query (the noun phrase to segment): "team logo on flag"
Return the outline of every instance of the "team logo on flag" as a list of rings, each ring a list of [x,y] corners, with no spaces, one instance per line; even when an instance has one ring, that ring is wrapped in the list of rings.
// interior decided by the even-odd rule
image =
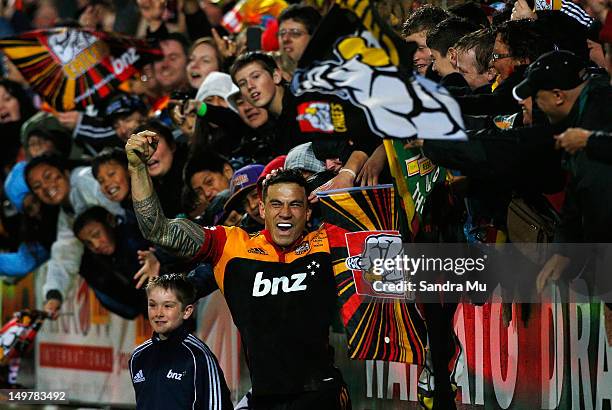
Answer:
[[[51,50],[55,56],[59,59],[62,64],[67,64],[88,48],[97,42],[97,38],[91,34],[86,32],[74,30],[67,30],[56,34],[50,35],[48,38],[48,43]]]
[[[465,139],[459,106],[447,92],[429,80],[417,78],[407,81],[385,53],[370,32],[362,30],[350,36],[339,39],[334,48],[334,57],[325,61],[318,61],[316,66],[297,71],[292,83],[292,91],[298,96],[310,92],[334,94],[360,108],[364,111],[371,131],[382,138],[410,138],[418,135],[422,137],[452,139]],[[314,128],[319,128],[320,133],[322,122],[317,117],[318,122]],[[331,114],[324,125],[329,126]]]
[[[386,298],[406,297],[408,291],[401,286],[405,283],[403,272],[396,268],[386,269],[384,261],[389,260],[393,261],[403,256],[402,238],[397,230],[383,230],[379,231],[366,231],[350,232],[345,234],[348,253],[345,263],[348,269],[352,271],[357,294]]]
[[[132,38],[113,33],[99,32],[78,28],[59,27],[50,29],[38,30],[22,33],[15,37],[0,39],[0,49],[6,57],[12,61],[33,90],[42,97],[56,111],[85,110],[88,106],[100,103],[111,95],[143,65],[162,57],[161,49],[150,41]]]
[[[325,133],[342,132],[347,132],[345,117],[343,109],[340,104],[331,103],[320,101],[309,101],[298,105],[298,114],[297,118],[301,132],[321,132]]]

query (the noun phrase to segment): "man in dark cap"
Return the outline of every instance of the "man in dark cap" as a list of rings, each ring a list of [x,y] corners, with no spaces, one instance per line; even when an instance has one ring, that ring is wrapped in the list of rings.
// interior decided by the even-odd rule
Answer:
[[[105,114],[109,119],[117,135],[123,142],[127,141],[133,130],[145,121],[147,117],[147,109],[143,101],[137,95],[122,94],[118,94],[110,100],[105,109]]]
[[[521,100],[533,97],[534,101],[545,114],[551,123],[561,128],[578,127],[590,130],[611,130],[612,107],[609,103],[612,97],[612,89],[607,78],[600,76],[589,76],[584,61],[568,51],[554,51],[541,56],[528,69],[526,79],[514,88],[513,93],[516,98]],[[556,240],[560,242],[577,243],[585,242],[598,243],[612,243],[612,234],[609,228],[612,224],[612,216],[607,205],[612,201],[612,188],[609,182],[612,178],[612,165],[601,157],[597,149],[588,148],[570,154],[565,152],[564,163],[571,176],[566,188],[566,198],[562,214],[562,221],[556,232]],[[571,269],[570,263],[572,258],[555,254],[544,267],[538,278],[538,288],[542,290],[549,280],[557,278],[567,269]]]

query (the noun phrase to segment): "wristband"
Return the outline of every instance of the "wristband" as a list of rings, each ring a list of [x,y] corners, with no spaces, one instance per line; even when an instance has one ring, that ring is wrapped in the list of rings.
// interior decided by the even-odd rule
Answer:
[[[346,168],[342,168],[337,172],[339,173],[344,172],[348,173],[353,176],[353,177],[355,180],[357,176],[356,174],[353,170]]]
[[[203,117],[206,115],[207,111],[207,104],[203,102],[202,103],[197,112],[197,116],[199,117]]]

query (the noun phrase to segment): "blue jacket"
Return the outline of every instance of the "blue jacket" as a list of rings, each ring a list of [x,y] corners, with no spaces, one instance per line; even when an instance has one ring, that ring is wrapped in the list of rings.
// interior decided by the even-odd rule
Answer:
[[[137,408],[142,410],[193,409],[220,410],[233,409],[228,388],[222,371],[215,356],[204,343],[190,333],[184,325],[171,333],[167,340],[161,340],[157,334],[136,348],[129,361],[129,368],[135,392]]]
[[[28,244],[22,243],[16,252],[6,253],[0,253],[0,275],[19,277],[24,276],[31,272],[43,263],[49,258],[49,252],[43,246],[38,243]]]

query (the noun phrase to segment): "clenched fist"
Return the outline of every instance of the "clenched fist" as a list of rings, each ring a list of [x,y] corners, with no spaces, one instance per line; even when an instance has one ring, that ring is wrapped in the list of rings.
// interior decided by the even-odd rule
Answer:
[[[143,131],[136,134],[132,134],[128,140],[125,147],[129,166],[132,167],[146,166],[147,162],[151,159],[157,147],[159,137],[154,131]]]
[[[382,265],[386,259],[396,260],[394,258],[403,256],[403,246],[401,237],[396,235],[382,234],[368,236],[362,255],[361,264],[363,269],[374,273],[381,272],[382,280],[389,282],[393,282],[402,280],[404,276],[402,270],[397,268],[394,263],[393,269],[387,270]]]

